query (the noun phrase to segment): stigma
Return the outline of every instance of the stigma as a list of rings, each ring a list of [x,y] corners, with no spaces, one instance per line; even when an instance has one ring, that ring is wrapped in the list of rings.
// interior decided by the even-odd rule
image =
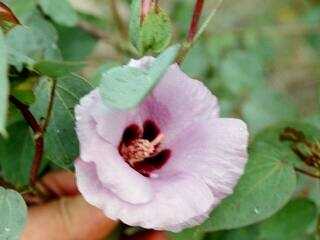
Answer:
[[[164,134],[159,134],[154,140],[150,141],[146,139],[140,138],[135,139],[131,141],[128,145],[124,144],[123,143],[120,147],[120,152],[123,158],[133,167],[136,163],[144,161],[147,158],[149,158],[156,155],[159,151],[159,147],[164,138]]]

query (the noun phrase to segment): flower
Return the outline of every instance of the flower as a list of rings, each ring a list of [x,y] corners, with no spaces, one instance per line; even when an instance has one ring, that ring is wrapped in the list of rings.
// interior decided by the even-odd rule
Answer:
[[[217,100],[201,82],[190,78],[180,70],[179,65],[175,64],[170,67],[165,75],[145,100],[134,109],[125,111],[110,108],[103,103],[98,90],[94,90],[82,99],[76,109],[76,118],[77,132],[80,143],[80,157],[75,163],[78,188],[88,202],[104,211],[105,215],[112,219],[119,219],[128,225],[160,230],[179,231],[187,227],[198,225],[206,219],[213,208],[217,206],[222,199],[231,194],[239,178],[243,173],[247,158],[247,147],[248,135],[246,124],[240,120],[236,119],[219,118],[219,109]],[[131,60],[129,66],[146,69],[154,59],[150,57],[145,57],[139,60]]]

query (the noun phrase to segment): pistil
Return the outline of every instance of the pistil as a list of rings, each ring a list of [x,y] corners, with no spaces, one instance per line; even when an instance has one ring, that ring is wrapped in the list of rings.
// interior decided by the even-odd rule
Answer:
[[[133,167],[136,163],[144,161],[147,158],[151,157],[155,155],[159,152],[158,150],[158,146],[160,145],[164,138],[164,134],[159,134],[155,139],[150,142],[149,140],[141,138],[136,139],[131,142],[127,145],[123,143],[120,149],[121,154],[126,161]]]

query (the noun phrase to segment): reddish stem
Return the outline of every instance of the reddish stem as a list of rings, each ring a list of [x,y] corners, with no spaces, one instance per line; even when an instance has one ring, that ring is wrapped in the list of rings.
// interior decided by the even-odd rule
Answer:
[[[194,11],[193,9],[193,14],[189,29],[188,34],[187,41],[191,44],[197,32],[198,27],[200,18],[201,17],[204,3],[204,0],[197,0],[195,4]]]
[[[152,6],[153,2],[152,0],[142,0],[141,3],[141,7],[140,20],[140,24],[142,24],[143,23],[145,18],[148,14]]]
[[[24,118],[28,124],[32,129],[34,133],[35,139],[35,153],[30,173],[30,182],[31,186],[34,186],[36,182],[37,176],[38,171],[40,167],[43,154],[44,143],[43,134],[43,129],[41,126],[30,111],[28,105],[25,104],[16,98],[14,96],[10,95],[9,99],[11,103],[15,105],[20,111]]]
[[[15,105],[20,111],[24,118],[27,122],[34,132],[36,134],[37,134],[42,132],[42,128],[33,115],[29,110],[29,106],[25,104],[12,95],[10,95],[9,99],[11,103]]]

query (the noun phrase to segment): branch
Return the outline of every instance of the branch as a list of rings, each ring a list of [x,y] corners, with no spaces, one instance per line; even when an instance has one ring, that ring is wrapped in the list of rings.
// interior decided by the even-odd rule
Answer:
[[[10,95],[9,99],[11,103],[15,105],[20,111],[24,118],[28,124],[32,129],[34,133],[35,145],[35,153],[30,173],[30,183],[33,187],[34,186],[36,181],[38,171],[40,167],[43,154],[44,143],[43,134],[43,129],[39,123],[37,121],[29,109],[29,106],[25,104],[16,98],[14,96]]]
[[[295,167],[294,169],[296,169],[294,170],[303,174],[313,178],[320,179],[320,175],[319,174],[311,173],[305,170]]]
[[[189,29],[188,33],[187,42],[192,43],[195,36],[197,32],[198,27],[200,18],[201,17],[204,3],[204,0],[196,0],[195,7],[194,6],[193,14]]]

